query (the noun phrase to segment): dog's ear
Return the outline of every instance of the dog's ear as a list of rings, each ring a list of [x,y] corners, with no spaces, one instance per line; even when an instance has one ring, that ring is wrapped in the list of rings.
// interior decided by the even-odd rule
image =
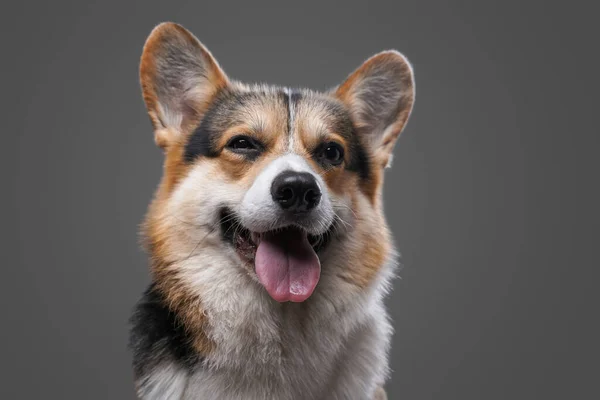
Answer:
[[[367,60],[347,78],[345,82],[335,89],[335,96],[343,102],[350,110],[351,116],[359,134],[365,137],[365,143],[372,147],[378,163],[383,167],[389,165],[394,145],[406,123],[412,110],[414,99],[414,80],[412,68],[407,59],[396,51],[385,51],[374,56]]]
[[[153,30],[146,41],[140,63],[140,77],[143,95],[155,132],[155,142],[161,147],[165,148],[198,123],[214,97],[218,92],[229,84],[228,78],[208,50],[200,43],[196,37],[180,25],[172,23],[162,23]]]

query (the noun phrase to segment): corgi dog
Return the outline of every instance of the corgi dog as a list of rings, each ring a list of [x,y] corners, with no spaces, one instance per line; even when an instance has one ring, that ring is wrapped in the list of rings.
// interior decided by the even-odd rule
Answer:
[[[134,310],[130,337],[136,392],[140,399],[312,400],[385,399],[384,385],[389,374],[388,357],[392,327],[383,303],[395,270],[396,254],[382,208],[383,171],[390,163],[394,146],[413,108],[415,88],[412,67],[398,51],[384,51],[368,59],[341,84],[326,92],[262,85],[249,85],[230,79],[206,47],[188,30],[174,23],[162,23],[153,30],[145,43],[139,69],[143,96],[154,130],[154,141],[164,152],[164,172],[143,224],[143,235],[151,263],[151,283]]]

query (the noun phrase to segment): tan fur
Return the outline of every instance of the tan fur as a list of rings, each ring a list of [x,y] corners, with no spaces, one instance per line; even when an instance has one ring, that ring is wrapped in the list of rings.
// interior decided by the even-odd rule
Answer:
[[[377,274],[384,264],[387,257],[391,249],[390,237],[389,232],[385,223],[379,212],[376,212],[371,215],[365,215],[365,217],[370,219],[356,223],[354,234],[353,236],[358,244],[355,248],[348,249],[350,259],[360,260],[360,263],[351,263],[347,265],[347,270],[341,277],[346,280],[363,289],[369,287]]]
[[[202,302],[200,297],[189,291],[185,283],[177,272],[178,264],[174,262],[170,262],[171,254],[170,242],[172,241],[173,229],[173,221],[166,213],[165,209],[166,199],[172,186],[167,183],[173,179],[170,175],[166,174],[156,196],[149,209],[144,226],[143,233],[146,239],[146,244],[152,260],[151,267],[153,281],[157,282],[159,290],[165,295],[170,309],[178,314],[186,330],[194,340],[193,345],[196,350],[202,354],[210,354],[214,346],[204,333],[204,329],[207,319],[203,312]]]

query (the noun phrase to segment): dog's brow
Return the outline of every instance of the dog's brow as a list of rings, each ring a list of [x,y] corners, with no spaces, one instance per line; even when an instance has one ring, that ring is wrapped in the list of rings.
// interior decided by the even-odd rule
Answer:
[[[241,118],[239,122],[242,122],[247,125],[250,130],[255,133],[259,134],[267,129],[267,124],[268,114],[260,109],[257,109],[250,113],[245,113],[243,118]]]

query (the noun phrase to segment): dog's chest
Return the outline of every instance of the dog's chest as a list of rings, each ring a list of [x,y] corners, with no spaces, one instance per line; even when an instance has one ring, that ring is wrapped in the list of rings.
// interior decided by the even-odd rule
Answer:
[[[213,399],[266,399],[275,398],[283,400],[288,399],[318,399],[325,391],[335,372],[335,358],[319,354],[316,350],[303,347],[297,346],[288,348],[285,355],[280,358],[273,354],[267,355],[266,359],[255,362],[249,360],[245,363],[240,363],[238,367],[202,368],[193,373],[188,382],[185,399]]]
[[[220,327],[223,337],[223,345],[209,362],[214,366],[197,369],[190,378],[186,398],[236,398],[235,393],[244,393],[244,399],[318,399],[333,379],[345,348],[348,344],[349,336],[344,321],[318,320],[309,317],[300,308],[290,304],[290,309],[284,309],[275,315],[254,316],[251,321],[247,319],[243,327],[237,326],[228,331],[224,327]]]

